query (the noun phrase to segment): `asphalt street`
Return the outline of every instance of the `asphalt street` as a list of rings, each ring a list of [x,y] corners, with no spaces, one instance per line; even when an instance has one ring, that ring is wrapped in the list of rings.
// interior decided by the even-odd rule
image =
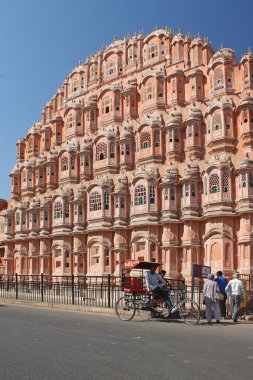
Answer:
[[[188,326],[182,322],[154,320],[146,321],[135,319],[129,322],[122,322],[115,316],[86,313],[61,311],[10,305],[0,305],[0,380],[25,379],[115,379],[119,380],[132,379],[219,379],[223,380],[237,378],[242,380],[252,378],[253,370],[253,324],[234,324],[230,322],[209,326],[203,323],[198,326]]]

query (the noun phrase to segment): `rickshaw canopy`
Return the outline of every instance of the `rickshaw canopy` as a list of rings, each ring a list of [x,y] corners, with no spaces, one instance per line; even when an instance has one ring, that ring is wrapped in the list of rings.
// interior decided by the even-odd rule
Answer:
[[[122,265],[122,269],[128,270],[129,271],[133,269],[139,269],[146,270],[150,270],[151,267],[155,266],[156,268],[162,264],[160,264],[155,262],[141,261],[132,260],[128,260]]]

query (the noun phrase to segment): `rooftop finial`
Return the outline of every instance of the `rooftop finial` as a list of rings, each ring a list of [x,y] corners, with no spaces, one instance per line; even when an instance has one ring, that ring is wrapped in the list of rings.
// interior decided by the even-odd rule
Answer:
[[[153,30],[154,31],[156,31],[158,29],[157,25],[156,25]]]
[[[117,41],[118,39],[116,35],[115,35],[113,39],[113,42]]]
[[[166,24],[166,28],[165,29],[167,33],[168,31],[168,26]]]
[[[200,37],[200,33],[198,31],[197,36],[199,39]]]
[[[223,48],[223,44],[221,43],[219,50],[221,51]]]
[[[252,51],[250,47],[248,47],[248,53],[251,54],[252,54]]]
[[[181,34],[181,28],[179,26],[178,33]]]

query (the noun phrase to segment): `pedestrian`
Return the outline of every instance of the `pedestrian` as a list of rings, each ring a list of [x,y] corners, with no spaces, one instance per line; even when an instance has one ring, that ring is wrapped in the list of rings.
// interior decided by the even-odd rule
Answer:
[[[217,273],[217,277],[215,279],[218,285],[220,293],[222,293],[223,297],[224,297],[223,300],[218,301],[219,304],[221,317],[226,318],[226,308],[227,294],[225,290],[226,286],[227,286],[228,282],[227,278],[223,277],[223,275],[222,271],[218,271]]]
[[[206,317],[208,324],[211,324],[212,316],[212,308],[214,313],[214,317],[216,321],[216,323],[220,323],[220,311],[218,302],[216,300],[216,294],[219,290],[217,282],[214,281],[214,275],[210,273],[209,273],[207,277],[207,280],[204,285],[203,291],[204,303],[206,307]]]
[[[233,322],[238,322],[238,316],[240,307],[240,303],[241,303],[244,297],[244,289],[242,281],[239,278],[239,273],[235,272],[233,276],[233,279],[229,281],[229,282],[225,289],[226,293],[230,294],[231,300],[232,316]]]

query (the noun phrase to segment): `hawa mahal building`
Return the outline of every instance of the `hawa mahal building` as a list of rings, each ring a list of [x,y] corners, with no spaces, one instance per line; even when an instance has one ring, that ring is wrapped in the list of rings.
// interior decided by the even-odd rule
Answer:
[[[120,40],[115,39],[111,44],[75,67],[44,108],[41,121],[33,124],[26,137],[17,142],[17,162],[10,174],[12,198],[1,214],[5,221],[4,241],[5,249],[1,249],[2,273],[67,275],[72,273],[94,275],[119,274],[125,259],[156,261],[161,262],[169,277],[190,279],[193,263],[211,266],[213,271],[222,270],[229,277],[236,268],[242,273],[253,274],[253,54],[249,50],[238,63],[232,48],[221,48],[215,53],[208,39],[173,33],[167,29],[159,29],[148,35],[140,34]]]

